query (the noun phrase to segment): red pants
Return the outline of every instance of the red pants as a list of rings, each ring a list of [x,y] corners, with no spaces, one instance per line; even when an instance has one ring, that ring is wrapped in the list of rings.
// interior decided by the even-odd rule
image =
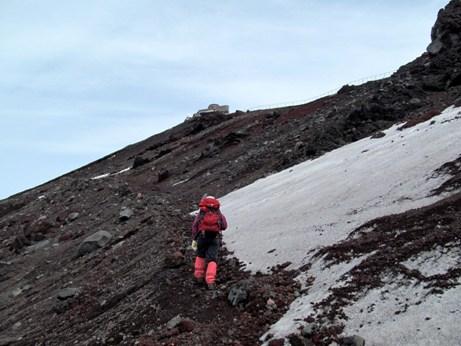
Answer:
[[[195,278],[200,280],[205,278],[205,280],[207,284],[211,284],[215,283],[217,271],[217,264],[215,261],[211,261],[207,263],[206,264],[205,258],[197,256],[195,260],[195,267],[194,274]]]

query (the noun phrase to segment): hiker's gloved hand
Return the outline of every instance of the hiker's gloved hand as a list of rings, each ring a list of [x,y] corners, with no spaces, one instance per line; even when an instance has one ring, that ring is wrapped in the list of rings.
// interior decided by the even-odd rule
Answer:
[[[197,249],[197,241],[195,240],[193,240],[191,246],[191,247],[195,252]]]

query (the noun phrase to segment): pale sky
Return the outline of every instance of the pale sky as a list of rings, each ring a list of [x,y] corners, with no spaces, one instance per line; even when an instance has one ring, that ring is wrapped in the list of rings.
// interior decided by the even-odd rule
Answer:
[[[65,1],[0,0],[0,150],[2,154],[2,167],[0,171],[0,199],[44,182],[128,145],[180,123],[188,116],[211,103],[229,104],[232,110],[309,99],[354,80],[391,71],[421,55],[430,41],[430,31],[439,11],[449,0],[295,0],[213,1],[95,0]]]

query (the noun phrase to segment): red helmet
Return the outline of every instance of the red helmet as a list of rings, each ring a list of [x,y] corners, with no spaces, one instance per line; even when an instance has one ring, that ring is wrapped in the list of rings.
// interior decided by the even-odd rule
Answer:
[[[199,204],[199,209],[205,211],[209,209],[209,208],[214,209],[218,209],[220,208],[220,204],[219,200],[212,196],[206,196],[202,198]]]

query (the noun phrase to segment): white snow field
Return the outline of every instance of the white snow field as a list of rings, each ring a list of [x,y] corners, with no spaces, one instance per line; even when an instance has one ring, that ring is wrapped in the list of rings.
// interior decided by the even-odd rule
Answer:
[[[270,333],[277,337],[283,337],[297,330],[303,319],[313,312],[311,304],[322,300],[328,296],[330,288],[341,284],[340,277],[361,262],[361,258],[326,269],[322,259],[312,259],[312,255],[321,247],[334,244],[344,239],[357,227],[375,218],[429,205],[447,195],[430,197],[431,191],[450,177],[442,175],[436,176],[433,172],[445,163],[457,159],[461,154],[461,108],[450,107],[439,115],[408,129],[398,130],[398,124],[385,131],[385,136],[377,139],[366,138],[252,183],[221,198],[222,208],[230,224],[230,229],[223,234],[226,246],[253,271],[267,272],[274,265],[290,261],[292,270],[310,262],[313,267],[305,274],[298,278],[302,283],[306,275],[314,276],[315,280],[308,293],[295,300],[284,317],[271,327]],[[368,345],[432,345],[436,342],[442,345],[461,345],[461,334],[455,331],[461,316],[461,289],[453,288],[441,295],[424,297],[424,289],[410,284],[404,288],[392,286],[395,278],[389,278],[388,286],[369,292],[354,304],[346,308],[349,319],[345,322],[345,334],[357,334],[364,337]],[[460,262],[455,255],[434,248],[437,258],[427,253],[406,266],[418,265],[428,272],[439,273]],[[397,297],[405,297],[419,304],[412,305],[404,312],[395,314]],[[389,290],[389,299],[382,300],[384,290]],[[368,312],[367,307],[376,303],[373,312]]]

